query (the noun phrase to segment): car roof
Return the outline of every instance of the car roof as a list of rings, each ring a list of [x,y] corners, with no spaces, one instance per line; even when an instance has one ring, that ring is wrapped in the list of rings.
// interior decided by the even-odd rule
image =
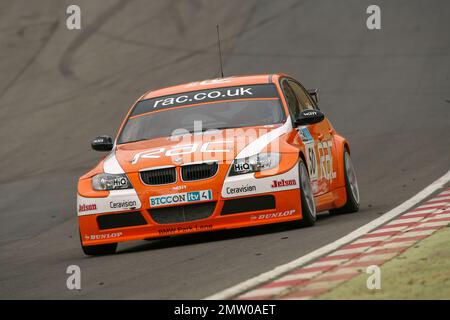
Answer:
[[[215,88],[259,84],[272,83],[282,76],[288,76],[282,73],[278,73],[276,74],[268,74],[246,75],[233,76],[213,79],[209,79],[187,83],[149,91],[142,96],[139,100],[144,100],[162,96],[164,96],[199,90],[206,90]]]

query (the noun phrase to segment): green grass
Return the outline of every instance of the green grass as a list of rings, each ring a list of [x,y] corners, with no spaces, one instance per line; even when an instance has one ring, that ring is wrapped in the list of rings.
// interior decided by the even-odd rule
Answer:
[[[369,274],[363,273],[332,290],[316,298],[317,299],[450,299],[450,228],[448,225],[431,236],[417,243],[412,247],[381,266],[381,289],[377,290],[371,290],[367,289],[366,282]]]

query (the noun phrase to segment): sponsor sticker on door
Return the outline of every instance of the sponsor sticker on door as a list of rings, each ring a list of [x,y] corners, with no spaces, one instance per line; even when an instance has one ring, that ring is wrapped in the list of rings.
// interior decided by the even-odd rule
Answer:
[[[167,205],[171,205],[185,203],[198,202],[212,200],[212,190],[203,190],[202,191],[198,191],[182,193],[171,194],[167,195],[150,197],[150,206],[155,207]]]

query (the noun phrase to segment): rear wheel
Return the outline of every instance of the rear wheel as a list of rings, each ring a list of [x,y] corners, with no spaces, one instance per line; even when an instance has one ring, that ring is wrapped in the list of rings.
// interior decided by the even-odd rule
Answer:
[[[97,256],[113,254],[116,252],[117,247],[118,243],[115,243],[100,245],[84,246],[81,242],[82,251],[83,249],[84,254],[92,256]],[[81,234],[80,236],[80,243],[81,241]]]
[[[301,226],[306,227],[314,225],[317,218],[316,213],[316,209],[315,202],[311,186],[310,181],[309,175],[306,166],[301,159],[299,162],[299,169],[300,191],[301,199],[302,215]]]
[[[349,154],[346,150],[344,153],[344,168],[345,186],[347,198],[347,202],[343,207],[336,209],[330,210],[330,214],[337,214],[350,213],[357,212],[359,209],[360,197],[358,185],[355,171]]]

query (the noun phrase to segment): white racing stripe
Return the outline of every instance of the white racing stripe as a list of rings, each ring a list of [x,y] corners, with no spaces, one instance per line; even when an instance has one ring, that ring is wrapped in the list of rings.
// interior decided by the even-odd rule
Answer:
[[[115,155],[115,150],[113,149],[110,154],[106,157],[104,162],[103,167],[105,173],[116,174],[120,174],[125,173],[123,169],[120,165]]]
[[[290,115],[286,121],[283,125],[261,136],[247,145],[244,149],[242,149],[236,157],[236,159],[240,159],[248,157],[255,155],[259,153],[268,145],[273,141],[278,138],[284,134],[289,132],[293,130]]]
[[[359,228],[347,235],[310,253],[288,263],[277,267],[272,270],[245,281],[215,294],[209,296],[204,299],[210,300],[229,299],[239,295],[257,286],[270,281],[292,270],[302,266],[311,261],[327,254],[354,240],[391,220],[414,206],[450,181],[450,169],[447,173],[414,196],[391,210],[380,217]],[[395,247],[395,245],[404,245],[404,243],[395,243],[380,247],[377,249]]]

